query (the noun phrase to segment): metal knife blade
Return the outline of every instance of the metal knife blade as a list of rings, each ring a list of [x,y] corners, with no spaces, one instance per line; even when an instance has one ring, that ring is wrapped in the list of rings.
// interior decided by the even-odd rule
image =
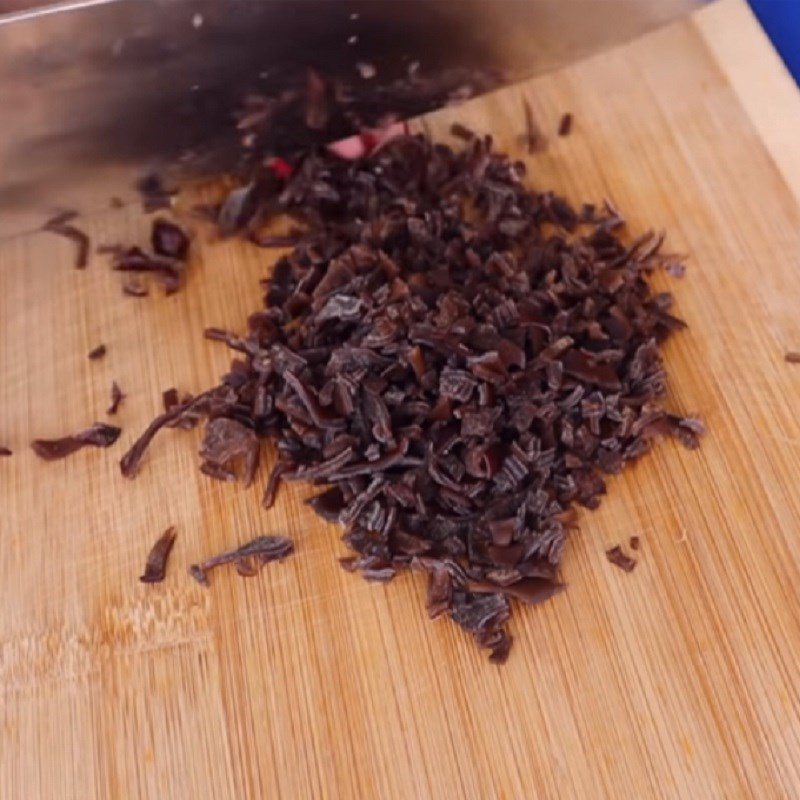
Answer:
[[[134,181],[144,170],[177,170],[180,177],[230,166],[241,149],[232,114],[247,94],[273,97],[298,84],[308,67],[346,82],[349,93],[369,92],[372,115],[393,112],[391,91],[381,91],[416,68],[430,80],[459,69],[463,75],[493,75],[495,81],[471,81],[473,91],[547,71],[627,40],[690,11],[703,0],[351,0],[87,0],[43,5],[29,0],[0,0],[0,12],[24,8],[0,17],[0,238],[35,228],[51,213],[69,208],[83,213],[107,206],[110,197],[131,198]],[[297,136],[322,139],[352,133],[340,119],[338,127]],[[407,106],[406,112],[430,111],[431,98],[424,99],[428,106]]]

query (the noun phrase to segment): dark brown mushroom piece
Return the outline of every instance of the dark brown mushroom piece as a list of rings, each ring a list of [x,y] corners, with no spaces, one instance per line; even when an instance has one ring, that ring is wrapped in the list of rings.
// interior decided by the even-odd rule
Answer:
[[[217,567],[226,564],[233,564],[237,572],[244,577],[252,577],[267,563],[277,560],[282,560],[294,551],[294,544],[290,538],[278,536],[260,536],[239,548],[223,552],[190,567],[189,572],[202,585],[209,586],[208,572]]]
[[[110,394],[111,402],[106,411],[107,415],[115,415],[126,396],[122,391],[116,381],[113,381]]]
[[[31,446],[37,456],[45,460],[57,460],[68,456],[87,446],[102,447],[108,447],[115,443],[121,432],[121,428],[101,423],[95,423],[92,427],[73,435],[51,440],[37,439],[32,442]]]
[[[183,264],[176,259],[148,254],[139,247],[134,246],[115,253],[112,257],[112,269],[127,273],[150,273],[155,275],[161,282],[167,295],[172,294],[180,288],[180,280],[183,270]],[[142,296],[139,289],[131,289],[131,284],[126,282],[123,286],[123,292],[136,296]]]
[[[140,576],[139,580],[144,583],[157,583],[164,580],[166,573],[166,565],[176,537],[176,531],[174,526],[169,526],[154,544],[147,557],[144,573]]]
[[[606,550],[606,556],[608,561],[626,572],[631,572],[637,566],[637,560],[625,553],[619,545]]]
[[[260,443],[254,431],[236,420],[223,417],[218,417],[207,422],[204,438],[200,449],[201,465],[200,470],[212,477],[225,480],[235,480],[237,476],[236,470],[237,462],[241,461],[241,474],[243,482],[248,486],[252,482],[259,459]]]
[[[190,238],[180,226],[165,219],[157,218],[153,223],[151,231],[151,244],[153,251],[157,255],[182,261],[187,259],[190,243]]]

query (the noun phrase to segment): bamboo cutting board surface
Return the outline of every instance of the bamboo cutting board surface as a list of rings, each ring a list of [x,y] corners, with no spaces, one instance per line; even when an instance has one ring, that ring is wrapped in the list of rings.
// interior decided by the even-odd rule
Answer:
[[[690,329],[670,341],[666,349],[672,407],[704,416],[710,432],[696,453],[668,443],[614,481],[600,511],[582,514],[580,531],[569,544],[563,572],[569,590],[540,608],[517,608],[510,625],[516,643],[507,666],[497,669],[455,625],[425,618],[423,578],[408,574],[383,587],[342,572],[335,559],[345,551],[335,527],[323,524],[302,504],[307,488],[283,489],[276,509],[262,511],[259,491],[210,481],[197,473],[198,432],[164,431],[156,440],[136,481],[121,478],[118,457],[159,409],[162,389],[202,390],[224,371],[230,354],[200,336],[208,324],[238,328],[261,301],[258,285],[274,256],[235,242],[201,244],[183,291],[171,297],[126,298],[101,257],[84,272],[73,271],[71,243],[43,233],[0,244],[0,440],[16,452],[0,462],[0,798],[623,798],[797,797],[800,793],[800,546],[800,368],[782,362],[785,350],[800,349],[800,160],[800,98],[741,0],[723,0],[690,18],[609,53],[425,120],[433,134],[444,136],[454,118],[495,135],[500,149],[519,149],[524,94],[551,146],[527,159],[535,185],[560,190],[576,202],[610,197],[627,215],[631,233],[664,226],[670,248],[692,254],[685,280],[655,279],[673,290]],[[188,563],[264,532],[295,537],[297,555],[249,580],[219,570],[205,590],[185,574]],[[103,418],[112,378],[129,394],[120,414],[121,442],[109,451],[85,450],[62,462],[42,463],[26,447],[31,438],[62,435]],[[96,242],[135,241],[148,228],[138,209],[121,209],[82,221]],[[179,530],[166,582],[146,587],[137,581],[152,541],[171,523]],[[643,538],[638,569],[626,575],[606,562],[604,549],[633,535]],[[564,111],[576,116],[569,138],[554,135]],[[106,359],[90,363],[85,354],[102,341],[109,347]]]

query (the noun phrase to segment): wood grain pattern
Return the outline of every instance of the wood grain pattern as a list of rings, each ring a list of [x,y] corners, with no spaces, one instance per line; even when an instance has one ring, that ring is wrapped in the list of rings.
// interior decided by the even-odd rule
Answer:
[[[800,792],[800,606],[800,492],[800,368],[783,363],[784,350],[800,348],[800,181],[778,156],[785,134],[766,143],[758,105],[718,36],[720,19],[764,75],[758,90],[767,98],[783,77],[741,0],[723,3],[608,54],[424,120],[434,134],[444,136],[453,118],[495,134],[501,148],[517,148],[524,93],[551,139],[548,151],[528,158],[532,181],[581,201],[610,196],[628,215],[631,232],[665,226],[672,249],[692,253],[686,280],[668,282],[690,327],[666,349],[673,407],[703,414],[711,432],[695,454],[667,443],[613,483],[601,510],[583,516],[564,563],[569,590],[539,609],[518,609],[510,626],[517,642],[508,665],[498,670],[454,626],[425,619],[419,576],[403,576],[386,587],[367,584],[335,564],[343,550],[335,528],[320,523],[301,502],[308,490],[293,486],[270,513],[259,509],[259,492],[208,481],[196,471],[197,432],[167,431],[156,441],[137,481],[119,476],[118,457],[156,411],[165,387],[196,391],[212,384],[227,365],[226,349],[200,338],[204,325],[239,327],[259,302],[258,279],[268,272],[271,256],[234,242],[202,244],[184,291],[172,297],[122,298],[118,279],[98,257],[85,272],[73,271],[70,244],[44,232],[0,244],[0,440],[16,451],[0,468],[0,798],[338,798],[797,797]],[[199,557],[268,531],[295,536],[298,554],[249,581],[219,571],[206,591],[187,578],[184,567]],[[129,394],[118,417],[125,430],[120,445],[109,451],[86,450],[63,462],[43,464],[26,447],[31,437],[59,435],[102,418],[112,378]],[[166,582],[154,587],[137,583],[149,546],[169,523],[179,529]],[[137,209],[112,211],[85,221],[95,241],[131,240],[146,230]],[[642,537],[640,565],[630,576],[608,565],[602,551],[634,534]],[[576,116],[571,136],[555,137],[558,120],[567,109]],[[85,354],[102,340],[109,347],[106,359],[90,363]]]

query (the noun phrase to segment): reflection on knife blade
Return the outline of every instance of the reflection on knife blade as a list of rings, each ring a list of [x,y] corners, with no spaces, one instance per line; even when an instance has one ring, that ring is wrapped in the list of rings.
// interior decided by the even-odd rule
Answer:
[[[290,141],[295,146],[342,136],[393,112],[403,117],[429,110],[440,104],[484,91],[498,83],[547,70],[638,34],[695,6],[693,0],[660,2],[525,0],[431,0],[427,3],[307,0],[300,5],[282,0],[235,4],[206,0],[165,3],[154,0],[109,0],[97,3],[72,3],[0,20],[0,94],[15,111],[0,129],[0,235],[38,226],[54,206],[86,210],[107,205],[110,194],[130,195],[130,185],[144,167],[178,163],[182,174],[230,166],[239,141],[231,117],[240,109],[239,124],[253,134],[254,149],[278,151]],[[337,112],[317,126],[270,126],[274,139],[257,123],[280,106],[286,114],[309,84],[309,68],[326,79],[325,92],[339,93]]]

